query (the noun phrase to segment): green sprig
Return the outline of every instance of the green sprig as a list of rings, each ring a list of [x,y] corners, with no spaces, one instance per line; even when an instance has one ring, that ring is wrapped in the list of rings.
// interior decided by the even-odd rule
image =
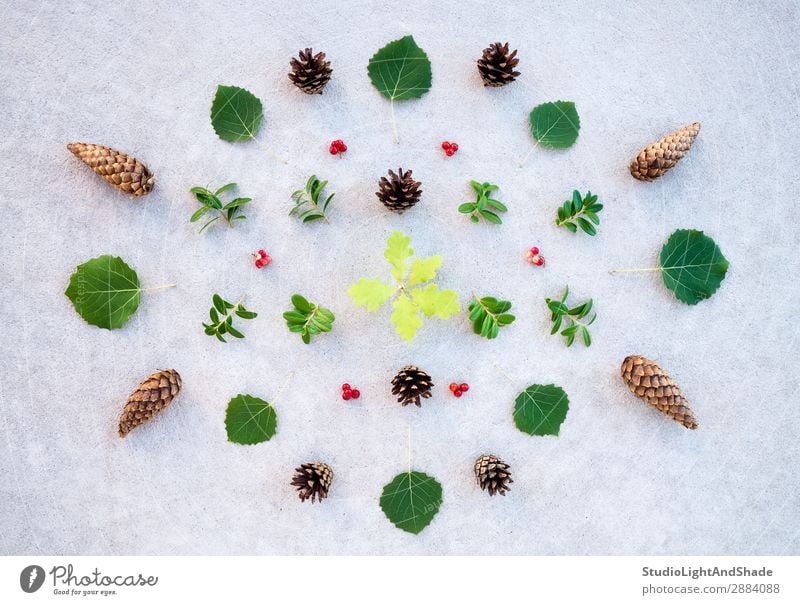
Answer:
[[[511,324],[515,319],[514,315],[507,313],[513,305],[510,301],[502,300],[492,297],[487,297],[479,298],[473,294],[473,299],[469,306],[469,318],[473,323],[474,333],[482,336],[488,339],[493,339],[497,337],[500,327],[504,327]]]
[[[303,342],[309,344],[312,336],[322,333],[331,331],[335,317],[330,310],[310,302],[299,294],[294,294],[291,299],[294,309],[284,313],[283,316],[290,331],[299,333]]]
[[[576,234],[578,227],[590,236],[594,236],[597,232],[595,226],[600,224],[600,220],[597,214],[602,210],[603,205],[597,202],[597,195],[592,195],[590,191],[582,198],[578,190],[574,190],[572,199],[565,201],[563,205],[559,207],[557,211],[556,226],[560,227],[564,227]]]
[[[329,223],[327,212],[328,207],[336,193],[332,193],[320,203],[320,195],[329,181],[320,181],[314,174],[308,179],[304,190],[298,190],[293,193],[291,198],[295,205],[289,213],[290,216],[295,216],[304,223],[310,222],[315,220],[322,219],[327,223]]]
[[[200,187],[193,187],[190,191],[195,194],[202,206],[191,216],[190,221],[192,223],[197,221],[209,212],[216,212],[217,216],[208,221],[200,230],[200,234],[213,223],[221,218],[225,220],[232,227],[235,220],[244,220],[246,217],[240,213],[242,206],[250,202],[252,198],[236,198],[224,205],[218,196],[222,193],[236,187],[236,183],[229,183],[212,192],[208,188]]]
[[[551,335],[559,332],[565,337],[567,348],[573,344],[576,335],[580,330],[585,346],[589,347],[591,343],[591,338],[588,328],[596,319],[596,313],[587,321],[583,321],[588,316],[592,309],[593,303],[592,299],[572,308],[565,305],[570,290],[567,286],[560,300],[545,299],[547,305],[551,312],[551,320],[553,324]]]
[[[458,209],[461,214],[470,214],[470,220],[474,223],[478,223],[481,217],[491,223],[500,224],[503,222],[497,212],[507,212],[507,207],[499,201],[490,197],[490,192],[498,190],[498,186],[487,182],[481,183],[471,179],[470,184],[477,194],[477,198],[475,202],[467,202],[460,205]]]
[[[242,339],[245,336],[233,326],[233,314],[243,319],[253,319],[257,317],[257,313],[249,311],[241,304],[241,300],[235,303],[231,303],[223,298],[218,294],[214,294],[212,298],[212,306],[209,312],[211,322],[209,324],[203,323],[205,334],[215,337],[222,342],[227,342],[223,335],[228,334],[236,338]]]

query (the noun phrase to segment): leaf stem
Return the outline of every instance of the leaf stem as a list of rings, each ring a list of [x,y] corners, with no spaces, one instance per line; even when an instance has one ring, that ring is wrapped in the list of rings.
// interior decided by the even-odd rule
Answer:
[[[502,368],[498,364],[494,364],[496,370],[510,382],[513,386],[521,391],[525,389],[518,382],[518,381],[511,376]]]
[[[396,144],[400,143],[396,120],[394,108],[394,100],[391,98],[390,102],[391,122],[393,134],[393,139]]]
[[[272,402],[273,405],[277,403],[280,399],[284,393],[284,392],[290,383],[294,375],[294,370],[290,370],[287,375]]]
[[[274,159],[284,164],[288,164],[288,160],[279,154],[274,151],[270,146],[263,144],[255,137],[251,137],[251,138],[261,150]]]
[[[519,168],[522,168],[529,158],[529,157],[538,146],[540,141],[536,140],[535,145],[530,149],[519,163]]]
[[[633,268],[613,269],[608,272],[612,274],[617,273],[624,273],[641,272],[645,272],[660,271],[664,269],[661,267],[654,267],[650,268]]]
[[[145,288],[144,288],[139,291],[144,292],[148,292],[155,291],[163,289],[171,288],[176,286],[176,284],[164,284],[166,285],[161,285],[153,287]]]

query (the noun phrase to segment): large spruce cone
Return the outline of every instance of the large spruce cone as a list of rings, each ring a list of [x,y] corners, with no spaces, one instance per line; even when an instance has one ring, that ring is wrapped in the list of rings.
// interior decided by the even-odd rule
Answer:
[[[293,71],[287,75],[289,78],[299,89],[308,94],[322,94],[324,87],[330,79],[332,71],[330,67],[330,62],[325,60],[326,56],[324,52],[320,52],[315,55],[310,47],[303,50],[299,51],[299,57],[291,59],[290,64]]]
[[[477,482],[482,490],[488,490],[490,497],[498,493],[503,496],[510,489],[508,484],[513,483],[509,466],[495,455],[485,454],[477,458],[474,465],[474,470]]]
[[[330,466],[321,462],[306,463],[295,469],[296,473],[291,481],[291,485],[297,487],[299,499],[303,502],[310,497],[312,504],[316,500],[321,501],[327,497],[333,478],[333,472]]]
[[[417,407],[421,407],[421,403],[420,398],[430,398],[432,395],[431,390],[434,385],[431,380],[431,376],[423,370],[413,365],[409,365],[402,368],[392,380],[392,394],[397,396],[398,402],[405,406],[414,403]]]
[[[107,182],[116,188],[135,197],[146,195],[153,189],[155,177],[145,165],[135,158],[111,148],[104,146],[87,143],[76,142],[68,144],[67,148],[76,156]]]
[[[509,53],[509,43],[502,44],[496,41],[484,50],[482,56],[477,62],[479,72],[486,87],[500,87],[512,82],[521,74],[514,69],[520,61],[516,58],[517,50]]]
[[[124,437],[133,429],[139,425],[151,419],[172,403],[179,393],[182,383],[180,375],[174,369],[169,369],[156,372],[143,381],[129,397],[125,405],[119,421],[119,437]]]
[[[661,412],[690,429],[696,429],[698,424],[687,400],[678,386],[664,370],[656,362],[641,356],[636,355],[626,357],[621,366],[621,375],[630,390],[638,397],[657,408]]]
[[[633,177],[642,181],[652,181],[666,173],[680,160],[688,153],[698,134],[701,126],[700,122],[694,122],[665,136],[657,141],[642,149],[630,164],[630,171]]]
[[[388,209],[401,214],[416,204],[420,199],[422,192],[420,188],[421,182],[413,180],[411,170],[404,171],[400,167],[397,174],[391,170],[388,171],[389,178],[382,176],[378,183],[379,189],[376,194],[379,199]]]

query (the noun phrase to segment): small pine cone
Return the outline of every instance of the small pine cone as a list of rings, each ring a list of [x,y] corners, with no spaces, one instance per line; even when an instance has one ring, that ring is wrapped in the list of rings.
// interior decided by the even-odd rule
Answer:
[[[638,397],[657,408],[661,412],[690,429],[696,429],[698,424],[687,400],[678,386],[664,370],[656,362],[641,356],[627,356],[623,362],[621,368],[622,377],[630,390]]]
[[[301,90],[308,94],[322,94],[323,89],[330,79],[332,71],[330,67],[330,62],[325,60],[326,56],[324,52],[320,52],[315,55],[310,47],[303,50],[299,51],[299,57],[291,59],[290,64],[292,68],[292,72],[288,74],[289,79]]]
[[[299,499],[303,502],[310,497],[312,504],[316,500],[321,501],[327,497],[333,478],[333,472],[330,466],[321,462],[314,463],[306,463],[295,469],[296,473],[291,481],[291,485],[297,487]]]
[[[402,368],[392,380],[392,393],[404,407],[412,403],[421,408],[421,403],[420,398],[430,398],[432,395],[431,390],[434,385],[431,380],[431,376],[423,370],[413,365],[409,365]]]
[[[521,74],[514,69],[520,61],[516,58],[517,50],[509,53],[509,43],[502,44],[497,42],[492,44],[484,50],[482,56],[477,62],[479,72],[486,87],[501,87],[514,81]]]
[[[153,189],[155,177],[145,165],[135,158],[111,148],[94,144],[77,142],[68,144],[67,148],[76,156],[107,182],[116,188],[134,197],[146,195]]]
[[[698,134],[701,126],[700,122],[694,122],[665,136],[657,141],[642,149],[630,164],[630,171],[633,177],[642,181],[652,181],[666,173],[680,160],[688,153]]]
[[[474,470],[477,482],[482,490],[488,490],[490,497],[498,493],[503,496],[510,489],[508,484],[513,483],[509,466],[495,455],[484,454],[477,458],[474,465]]]
[[[119,421],[119,436],[124,437],[133,429],[139,425],[151,419],[172,403],[179,393],[182,383],[180,375],[174,369],[169,369],[156,372],[143,381],[129,397],[125,405]]]
[[[402,168],[398,168],[398,174],[391,170],[388,171],[389,177],[381,177],[378,184],[379,188],[376,194],[380,201],[390,210],[401,214],[419,202],[422,191],[420,188],[422,182],[416,181],[412,178],[412,171],[410,170],[404,172]]]

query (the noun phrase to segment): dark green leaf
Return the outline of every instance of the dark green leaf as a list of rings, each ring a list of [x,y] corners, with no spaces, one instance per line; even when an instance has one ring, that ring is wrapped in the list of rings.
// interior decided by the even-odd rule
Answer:
[[[542,104],[534,108],[530,115],[531,132],[540,145],[551,148],[567,148],[573,145],[577,139],[580,126],[580,121],[573,102],[557,101]]]
[[[368,74],[374,86],[386,97],[393,101],[419,98],[430,89],[432,76],[431,71],[431,65],[425,52],[418,47],[412,36],[406,36],[388,44],[379,50],[370,60],[368,66]]]
[[[230,400],[227,408],[225,421],[226,429],[229,441],[241,444],[254,444],[269,440],[275,435],[277,427],[277,417],[274,408],[266,401],[259,398],[244,394],[240,394]]]
[[[236,142],[252,139],[257,132],[263,118],[263,108],[260,100],[247,90],[238,87],[219,85],[212,103],[211,112],[212,125],[219,138],[231,142]]]
[[[141,290],[136,272],[119,257],[104,255],[88,261],[78,266],[72,275],[65,293],[78,313],[87,323],[110,330],[122,327],[139,307]]]
[[[719,287],[726,274],[729,264],[714,241],[701,231],[681,229],[672,234],[662,249],[660,256],[660,262],[663,280],[666,287],[674,292],[677,299],[687,304],[693,305],[713,295]]]
[[[569,404],[568,397],[561,387],[552,384],[548,385],[535,384],[528,387],[516,398],[513,418],[518,429],[530,435],[558,435],[562,424],[567,415]]]
[[[397,527],[405,531],[418,535],[432,520],[440,508],[442,501],[442,486],[436,479],[421,472],[409,470],[396,476],[391,482],[384,487],[380,500],[380,506],[387,518]]]

